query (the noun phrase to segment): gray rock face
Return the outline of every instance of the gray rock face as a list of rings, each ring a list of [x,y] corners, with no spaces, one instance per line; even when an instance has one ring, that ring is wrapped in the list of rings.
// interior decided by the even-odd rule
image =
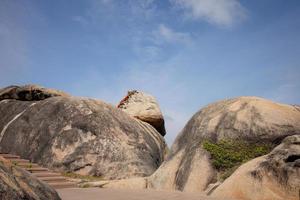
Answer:
[[[6,161],[0,156],[0,199],[3,200],[46,200],[44,199],[51,200],[60,200],[60,198],[54,189],[51,188],[47,185],[37,179],[29,173],[25,171],[18,167],[12,165]]]
[[[12,153],[31,160],[38,163],[43,166],[62,171],[75,172],[79,174],[101,176],[107,179],[116,179],[145,176],[152,174],[159,166],[164,159],[166,145],[163,138],[151,125],[131,117],[122,111],[114,107],[103,102],[91,99],[66,96],[57,96],[38,101],[22,101],[14,99],[7,99],[0,101],[0,152]]]
[[[278,146],[270,153],[268,155],[257,158],[246,163],[237,169],[233,175],[231,176],[212,193],[212,196],[225,198],[229,197],[233,199],[266,200],[281,200],[285,199],[294,200],[299,200],[300,182],[300,135],[293,135],[295,136],[290,136],[284,139],[282,143]]]
[[[127,96],[124,97],[121,101],[117,107],[119,108],[131,116],[148,123],[151,125],[163,136],[166,134],[164,123],[164,119],[158,104],[155,98],[152,96],[148,94],[134,90],[128,92]]]
[[[262,142],[267,144],[276,145],[286,136],[300,134],[300,112],[297,107],[288,105],[275,103],[261,98],[253,97],[242,97],[231,99],[211,104],[202,109],[193,116],[176,139],[171,149],[171,153],[166,160],[156,172],[151,176],[149,185],[154,188],[163,189],[172,189],[190,191],[204,191],[210,183],[215,183],[217,180],[217,172],[211,164],[210,154],[202,148],[202,142],[206,139],[213,141],[217,141],[224,139],[236,140],[250,142]]]

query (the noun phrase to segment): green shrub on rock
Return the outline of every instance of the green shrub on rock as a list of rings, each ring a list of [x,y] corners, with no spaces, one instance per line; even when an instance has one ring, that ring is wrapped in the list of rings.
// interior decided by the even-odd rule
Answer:
[[[246,162],[252,159],[266,154],[270,152],[272,148],[272,146],[268,144],[258,143],[249,143],[242,141],[225,140],[221,140],[217,142],[213,142],[206,139],[202,144],[203,148],[208,151],[211,155],[212,163],[215,168],[220,172],[220,178],[223,180],[230,176],[241,164]]]

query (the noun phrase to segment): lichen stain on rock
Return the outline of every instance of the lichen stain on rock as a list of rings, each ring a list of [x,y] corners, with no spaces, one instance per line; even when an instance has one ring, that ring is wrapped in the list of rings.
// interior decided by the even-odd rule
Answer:
[[[86,143],[88,143],[93,140],[96,139],[96,136],[90,132],[88,132],[84,134],[79,132],[79,133],[77,136],[77,138],[72,137],[73,142],[69,143],[64,143],[64,137],[69,137],[67,136],[68,132],[66,131],[66,127],[67,127],[67,130],[71,130],[68,126],[63,128],[63,132],[61,132],[61,136],[56,138],[52,146],[52,152],[56,158],[57,160],[61,161],[68,155],[72,153],[72,152],[83,144]]]

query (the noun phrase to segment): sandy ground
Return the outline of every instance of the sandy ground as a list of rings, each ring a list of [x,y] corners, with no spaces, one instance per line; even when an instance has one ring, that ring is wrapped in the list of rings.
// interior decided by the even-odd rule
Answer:
[[[216,200],[215,198],[207,197],[202,194],[196,193],[172,192],[167,191],[147,190],[131,190],[111,189],[89,188],[71,188],[69,189],[61,189],[57,190],[62,200]]]

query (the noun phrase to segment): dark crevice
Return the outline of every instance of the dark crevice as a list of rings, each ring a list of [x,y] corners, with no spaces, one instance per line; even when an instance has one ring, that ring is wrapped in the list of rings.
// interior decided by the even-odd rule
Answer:
[[[300,159],[300,155],[289,155],[291,156],[287,156],[289,157],[285,159],[285,162],[293,162],[299,159]]]

